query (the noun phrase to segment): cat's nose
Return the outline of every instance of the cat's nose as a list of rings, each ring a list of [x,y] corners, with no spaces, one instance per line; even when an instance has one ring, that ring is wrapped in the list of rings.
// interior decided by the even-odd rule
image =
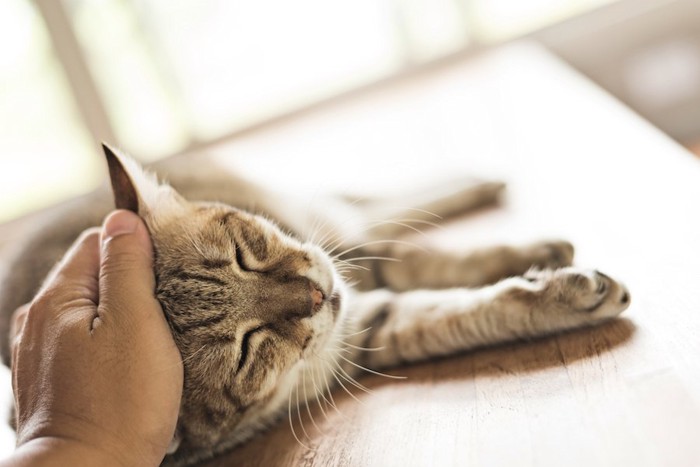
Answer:
[[[325,298],[324,293],[317,286],[310,282],[310,290],[311,298],[314,310],[317,310],[322,304]]]

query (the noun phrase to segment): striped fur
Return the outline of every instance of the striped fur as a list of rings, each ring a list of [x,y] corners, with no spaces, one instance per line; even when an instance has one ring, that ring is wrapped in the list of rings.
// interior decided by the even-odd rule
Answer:
[[[195,180],[191,163],[178,158],[162,168],[179,191],[162,184],[124,156],[111,152],[110,167],[118,204],[137,211],[147,223],[155,246],[156,292],[184,361],[185,381],[177,434],[164,465],[190,465],[236,446],[275,421],[293,405],[325,399],[333,386],[350,383],[366,369],[373,371],[493,344],[597,323],[615,316],[628,306],[630,298],[624,286],[604,274],[572,267],[573,247],[566,242],[543,242],[522,247],[494,247],[467,254],[429,252],[395,241],[409,227],[432,223],[436,215],[447,216],[495,202],[503,188],[499,183],[456,184],[454,189],[441,188],[440,196],[411,197],[416,209],[397,210],[392,199],[353,203],[331,198],[314,210],[205,163],[205,158],[198,159],[196,168],[205,178]],[[14,258],[0,290],[0,318],[3,355],[7,363],[7,324],[12,311],[32,296],[46,272],[81,229],[98,223],[110,206],[107,196],[98,193],[63,209],[39,226]],[[362,227],[379,214],[393,221],[370,228]]]

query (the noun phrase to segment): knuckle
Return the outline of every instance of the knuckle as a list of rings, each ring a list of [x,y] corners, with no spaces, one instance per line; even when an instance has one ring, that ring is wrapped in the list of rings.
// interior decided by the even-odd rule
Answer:
[[[55,293],[52,288],[47,288],[34,298],[27,308],[27,316],[33,316],[39,314],[45,309],[50,309],[55,301],[54,297]]]

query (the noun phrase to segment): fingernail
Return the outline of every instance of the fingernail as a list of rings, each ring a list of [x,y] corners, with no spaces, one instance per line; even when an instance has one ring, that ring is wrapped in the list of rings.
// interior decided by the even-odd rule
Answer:
[[[106,219],[103,226],[103,240],[107,240],[118,236],[135,232],[138,225],[139,219],[137,215],[129,211],[123,210],[118,210],[109,215]]]

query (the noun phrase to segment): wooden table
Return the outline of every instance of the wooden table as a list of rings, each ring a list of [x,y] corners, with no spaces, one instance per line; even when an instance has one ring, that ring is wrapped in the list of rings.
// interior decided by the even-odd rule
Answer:
[[[445,230],[429,232],[425,241],[443,248],[459,249],[500,242],[524,242],[545,237],[568,237],[577,247],[576,264],[598,268],[624,280],[632,292],[632,305],[623,318],[599,327],[535,341],[489,349],[394,371],[409,377],[405,382],[372,377],[361,380],[373,393],[354,391],[359,403],[341,390],[333,394],[341,413],[310,407],[317,428],[305,412],[301,416],[309,438],[299,446],[285,421],[210,466],[562,466],[700,466],[700,266],[700,162],[675,143],[537,45],[520,42],[470,60],[458,60],[243,135],[211,150],[223,161],[262,178],[307,194],[310,203],[325,190],[343,188],[365,193],[399,189],[428,178],[458,174],[472,174],[508,180],[510,194],[504,206],[451,222]]]

